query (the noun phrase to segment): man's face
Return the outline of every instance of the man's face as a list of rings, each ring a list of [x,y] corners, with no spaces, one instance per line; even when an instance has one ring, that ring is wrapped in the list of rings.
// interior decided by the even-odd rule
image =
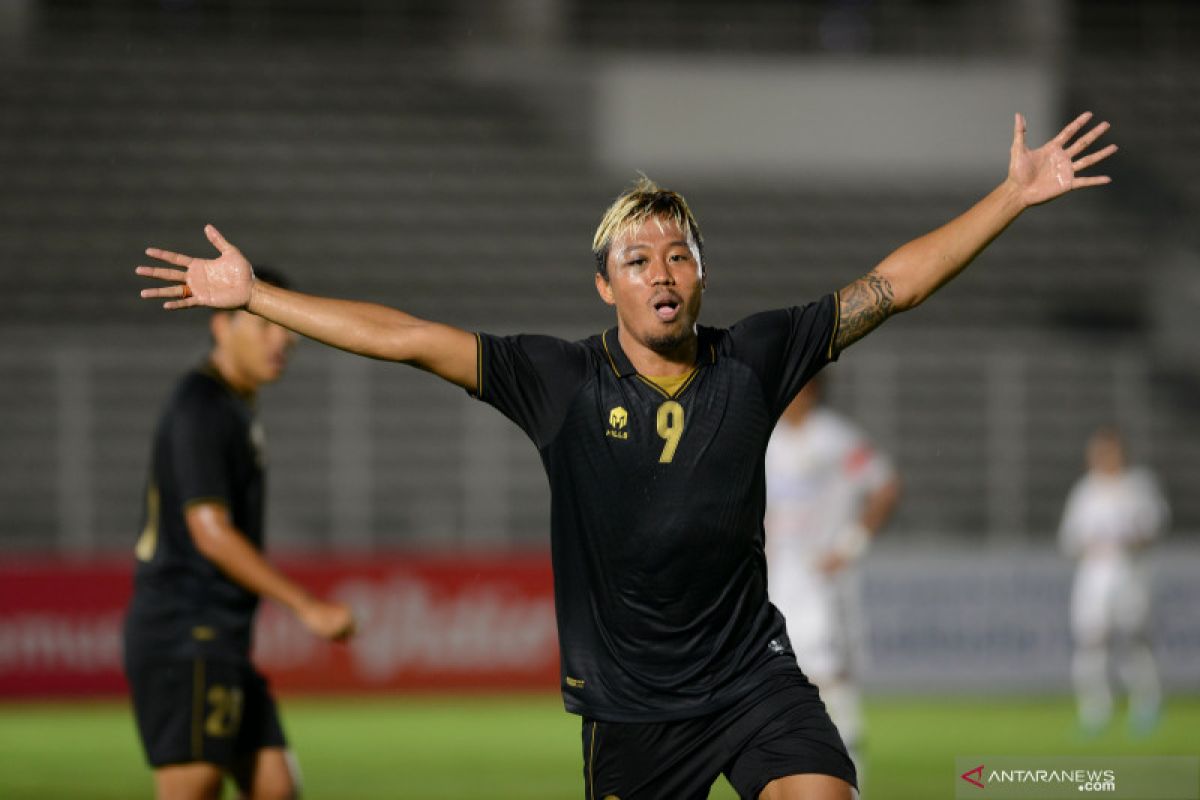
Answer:
[[[670,353],[695,336],[695,327],[701,306],[704,277],[696,245],[676,223],[652,217],[624,237],[613,242],[608,255],[608,279],[596,274],[596,287],[603,300],[616,308],[619,325],[625,333],[655,352]]]
[[[276,380],[281,376],[287,364],[288,354],[295,341],[296,336],[286,329],[255,315],[240,310],[224,315],[224,320],[218,320],[214,326],[217,348],[223,351],[236,372],[238,381],[247,384],[247,388],[253,389]]]

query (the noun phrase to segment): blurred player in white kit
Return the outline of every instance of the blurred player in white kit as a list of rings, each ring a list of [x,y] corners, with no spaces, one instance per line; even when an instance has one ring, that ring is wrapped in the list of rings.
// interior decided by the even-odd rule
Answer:
[[[861,774],[862,719],[855,671],[863,633],[855,563],[892,514],[899,496],[899,482],[889,458],[877,451],[850,421],[821,404],[822,381],[819,376],[802,390],[785,412],[771,437],[766,456],[767,493],[766,540],[769,597],[786,617],[788,635],[802,671],[818,687],[829,712]]]
[[[1117,430],[1105,427],[1092,434],[1087,446],[1087,472],[1076,482],[1068,497],[1060,529],[1060,541],[1065,552],[1078,561],[1071,599],[1071,625],[1075,648],[1072,667],[1081,728],[1087,733],[1096,734],[1108,724],[1113,714],[1114,694],[1109,675],[1110,659],[1129,694],[1129,723],[1135,731],[1147,731],[1157,720],[1162,693],[1149,638],[1150,597],[1148,580],[1139,556],[1163,531],[1169,519],[1169,508],[1152,473],[1145,468],[1129,466],[1122,438]]]

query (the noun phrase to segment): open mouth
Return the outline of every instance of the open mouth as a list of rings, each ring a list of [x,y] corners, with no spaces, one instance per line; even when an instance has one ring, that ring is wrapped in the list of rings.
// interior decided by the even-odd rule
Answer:
[[[666,323],[675,320],[680,310],[681,304],[678,299],[671,297],[665,297],[654,300],[653,307],[658,318]]]

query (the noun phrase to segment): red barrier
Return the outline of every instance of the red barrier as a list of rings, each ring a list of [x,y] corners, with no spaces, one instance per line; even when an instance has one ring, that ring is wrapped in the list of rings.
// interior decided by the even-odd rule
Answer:
[[[282,562],[283,570],[320,596],[340,599],[356,609],[360,633],[348,644],[331,644],[313,637],[288,613],[271,602],[263,603],[257,626],[254,660],[279,689],[307,691],[399,691],[445,689],[554,689],[559,681],[551,570],[546,556],[423,556],[392,556],[357,559],[289,559]],[[121,670],[121,622],[131,589],[132,562],[75,564],[61,562],[30,561],[0,565],[0,696],[119,693],[126,690]]]
[[[130,595],[130,564],[81,564],[50,562],[6,562],[0,568],[0,695],[47,695],[113,693],[126,690],[121,671],[121,620]]]

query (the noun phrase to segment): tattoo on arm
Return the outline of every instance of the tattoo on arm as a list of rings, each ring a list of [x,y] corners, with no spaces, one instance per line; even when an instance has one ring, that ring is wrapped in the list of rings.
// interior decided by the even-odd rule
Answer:
[[[892,286],[886,278],[873,271],[844,288],[839,294],[839,322],[834,344],[835,351],[839,353],[874,329],[894,313],[894,295]]]

